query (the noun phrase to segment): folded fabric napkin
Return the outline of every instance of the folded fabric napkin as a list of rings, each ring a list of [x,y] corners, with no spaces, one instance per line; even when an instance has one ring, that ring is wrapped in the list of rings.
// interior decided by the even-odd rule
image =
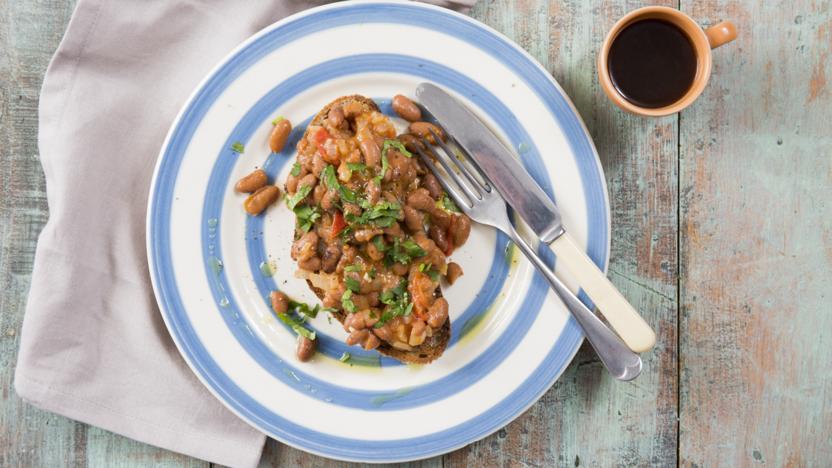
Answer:
[[[149,277],[145,245],[146,202],[156,159],[172,120],[198,82],[226,54],[252,34],[287,15],[324,2],[303,0],[223,1],[175,0],[157,2],[81,0],[46,74],[39,107],[39,148],[46,179],[50,216],[38,242],[15,379],[16,392],[25,400],[40,407],[150,444],[225,465],[248,467],[257,465],[266,436],[233,415],[197,380],[177,351],[158,311]],[[474,0],[462,0],[443,4],[460,10],[471,6]]]

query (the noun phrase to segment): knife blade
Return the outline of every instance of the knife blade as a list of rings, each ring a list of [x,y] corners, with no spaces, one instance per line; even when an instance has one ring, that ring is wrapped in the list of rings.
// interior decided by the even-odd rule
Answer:
[[[473,161],[496,188],[505,201],[515,210],[542,242],[548,244],[559,260],[574,277],[612,327],[633,352],[643,352],[652,348],[657,340],[654,331],[565,230],[559,209],[525,169],[520,161],[477,116],[442,89],[429,83],[422,83],[417,87],[416,94],[417,99],[461,149],[470,156]]]
[[[564,231],[559,210],[555,204],[526,171],[519,159],[515,158],[509,149],[469,110],[440,88],[429,83],[422,83],[417,88],[416,93],[417,99],[425,108],[472,158],[475,162],[491,180],[499,192],[542,241],[548,243],[560,236]]]

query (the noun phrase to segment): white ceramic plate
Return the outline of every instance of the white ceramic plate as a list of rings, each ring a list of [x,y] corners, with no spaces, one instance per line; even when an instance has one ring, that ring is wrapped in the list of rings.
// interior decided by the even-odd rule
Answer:
[[[282,202],[258,217],[247,217],[242,210],[243,197],[232,191],[234,180],[262,166],[281,186],[294,160],[294,146],[310,118],[334,97],[363,93],[389,112],[389,98],[397,93],[412,94],[417,83],[430,80],[454,94],[485,119],[516,152],[544,189],[556,198],[571,233],[585,245],[590,256],[604,268],[608,257],[609,219],[604,177],[590,138],[567,97],[542,67],[506,38],[463,15],[425,4],[390,2],[344,2],[310,10],[268,27],[237,48],[197,88],[173,125],[157,164],[148,211],[148,252],[154,288],[165,321],[184,358],[212,393],[243,419],[278,440],[310,452],[338,459],[374,462],[413,460],[443,453],[489,435],[519,415],[548,389],[567,365],[583,340],[580,330],[532,267],[492,229],[475,226],[467,244],[452,255],[466,274],[444,293],[451,305],[452,339],[442,358],[427,366],[408,366],[344,344],[345,332],[323,314],[308,324],[319,333],[319,354],[308,364],[294,360],[295,335],[272,316],[267,295],[277,288],[302,301],[316,302],[289,257],[294,217]],[[289,144],[282,154],[269,154],[267,141],[274,117],[283,115],[296,125]],[[230,149],[236,141],[246,146],[243,155]],[[345,350],[354,356],[347,364],[338,360]]]

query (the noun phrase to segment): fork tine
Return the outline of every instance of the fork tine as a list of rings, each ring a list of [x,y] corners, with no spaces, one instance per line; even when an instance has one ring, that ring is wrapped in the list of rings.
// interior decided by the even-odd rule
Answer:
[[[461,193],[456,185],[449,182],[447,176],[441,173],[435,162],[424,152],[421,145],[416,145],[416,151],[427,168],[431,171],[447,193],[448,193],[457,205],[467,214],[469,209],[473,206],[472,201],[465,195]]]
[[[491,188],[486,177],[482,173],[478,166],[474,162],[464,149],[460,147],[460,151],[463,156],[457,157],[456,152],[436,134],[430,127],[428,130],[433,136],[438,145],[453,159],[455,164],[469,181],[482,192],[490,192]]]
[[[478,188],[478,184],[471,185],[462,178],[454,169],[455,164],[451,161],[451,157],[443,151],[435,151],[430,143],[425,137],[421,137],[421,141],[423,142],[426,151],[438,161],[439,161],[447,173],[469,198],[473,202],[484,199]]]

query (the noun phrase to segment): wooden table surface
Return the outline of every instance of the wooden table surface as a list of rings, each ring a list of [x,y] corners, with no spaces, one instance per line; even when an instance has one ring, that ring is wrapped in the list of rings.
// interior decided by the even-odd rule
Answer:
[[[606,173],[612,212],[611,279],[658,330],[658,345],[645,356],[645,372],[632,383],[618,383],[607,376],[592,351],[585,347],[550,391],[520,418],[490,437],[445,456],[418,463],[423,466],[608,466],[617,465],[756,466],[829,466],[832,462],[832,164],[832,5],[829,0],[759,1],[719,0],[656,2],[679,8],[704,25],[728,18],[738,24],[738,40],[715,51],[711,83],[693,106],[676,115],[654,120],[623,114],[605,98],[596,80],[595,57],[606,30],[627,11],[651,2],[562,0],[481,0],[471,14],[515,40],[547,68],[569,94],[592,134]],[[0,343],[0,466],[203,466],[207,463],[148,446],[26,405],[13,393],[12,384],[21,325],[37,236],[49,216],[36,140],[38,94],[43,73],[71,15],[72,0],[0,0]],[[263,464],[337,465],[269,440]]]

